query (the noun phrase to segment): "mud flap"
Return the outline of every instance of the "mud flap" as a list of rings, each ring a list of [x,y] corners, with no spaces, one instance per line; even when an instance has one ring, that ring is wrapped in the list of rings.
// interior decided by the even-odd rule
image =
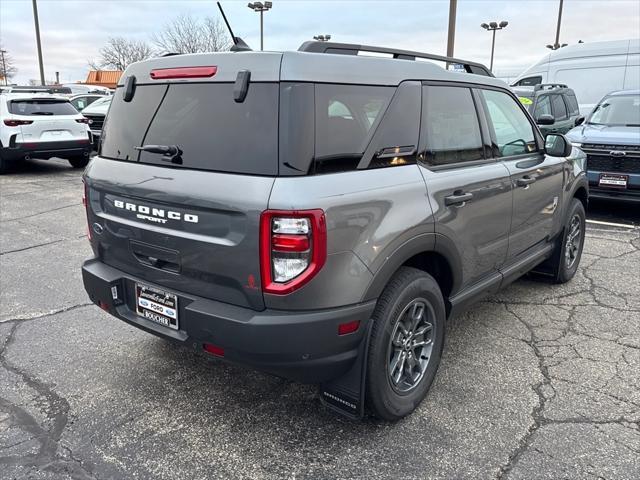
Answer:
[[[322,403],[328,408],[353,420],[358,420],[363,418],[365,411],[365,401],[367,360],[371,326],[374,322],[368,321],[367,330],[358,350],[358,354],[351,369],[342,376],[320,385],[320,398]]]

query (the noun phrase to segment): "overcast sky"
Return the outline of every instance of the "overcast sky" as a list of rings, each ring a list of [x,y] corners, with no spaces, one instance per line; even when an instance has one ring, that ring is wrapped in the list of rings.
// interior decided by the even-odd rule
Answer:
[[[351,1],[273,0],[273,9],[265,14],[265,50],[296,50],[301,43],[317,34],[329,33],[335,41],[380,45],[446,54],[448,0],[395,1],[385,0]],[[181,13],[188,13],[198,16],[219,16],[214,0],[158,0],[150,1],[116,0],[38,0],[46,79],[52,79],[58,70],[62,82],[73,82],[85,79],[88,71],[87,59],[98,59],[98,52],[109,36],[121,36],[146,40],[166,22]],[[491,34],[479,28],[482,22],[508,20],[509,26],[497,33],[495,62],[497,75],[515,75],[547,53],[545,45],[554,42],[559,0],[504,0],[500,1],[458,0],[455,56],[489,64]],[[565,0],[560,43],[590,42],[640,37],[640,0]],[[39,78],[31,0],[0,0],[0,42],[13,58],[18,71],[15,82],[25,83],[30,79]],[[236,35],[240,36],[255,49],[259,48],[259,15],[246,8],[247,1],[226,0],[222,3]]]

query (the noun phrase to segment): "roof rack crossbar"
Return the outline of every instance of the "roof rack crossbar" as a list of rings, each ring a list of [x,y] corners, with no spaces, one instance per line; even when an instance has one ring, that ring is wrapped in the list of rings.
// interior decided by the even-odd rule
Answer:
[[[534,87],[534,90],[541,90],[545,88],[545,87],[549,88],[567,88],[569,87],[565,84],[557,83],[544,83],[540,84],[536,84]]]
[[[392,55],[393,59],[412,60],[416,60],[416,58],[421,58],[453,64],[457,64],[462,65],[466,72],[481,75],[493,77],[494,76],[486,66],[476,62],[472,62],[451,57],[442,56],[428,53],[413,51],[390,48],[353,44],[313,41],[307,41],[302,44],[298,50],[303,52],[352,55],[358,55],[359,52],[379,53]]]

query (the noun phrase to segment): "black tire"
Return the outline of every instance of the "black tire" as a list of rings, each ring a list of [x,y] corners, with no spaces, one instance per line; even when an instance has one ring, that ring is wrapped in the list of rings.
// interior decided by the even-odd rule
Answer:
[[[70,158],[68,160],[72,167],[77,169],[78,168],[82,168],[86,167],[90,160],[89,156],[80,156],[76,157]]]
[[[9,168],[9,161],[5,158],[3,156],[1,152],[0,155],[0,175],[1,175],[7,172]],[[2,148],[1,145],[0,148]]]
[[[584,244],[585,238],[586,216],[583,204],[578,199],[573,198],[568,209],[562,234],[558,238],[552,259],[552,263],[554,282],[560,284],[570,281],[574,276],[578,269]],[[579,236],[575,236],[574,226],[578,228],[577,232]]]
[[[372,318],[373,322],[369,349],[366,385],[366,401],[369,412],[380,419],[392,421],[397,420],[411,413],[425,397],[433,381],[441,358],[444,341],[446,315],[443,297],[435,278],[420,270],[403,266],[392,278],[379,298]],[[424,304],[424,323],[419,322],[411,328],[417,331],[428,328],[427,323],[431,323],[430,337],[430,351],[426,352],[427,346],[417,347],[410,356],[411,343],[429,342],[427,338],[428,330],[421,336],[414,337],[404,333],[400,326],[401,316],[405,318],[409,308],[412,312]],[[414,385],[410,386],[415,376],[407,375],[408,379],[398,382],[394,380],[399,370],[401,376],[406,372],[405,367],[391,370],[399,351],[405,351],[405,361],[421,362],[427,357],[420,376],[416,372]],[[407,363],[407,367],[412,371],[414,367]],[[396,341],[392,344],[392,334]],[[403,327],[409,324],[403,321]],[[401,342],[406,346],[398,346]],[[395,372],[394,378],[390,376]]]

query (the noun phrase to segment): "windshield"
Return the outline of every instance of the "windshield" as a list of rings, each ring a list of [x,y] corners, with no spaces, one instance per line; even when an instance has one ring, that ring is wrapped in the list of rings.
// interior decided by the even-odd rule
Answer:
[[[17,115],[76,115],[78,112],[67,100],[54,100],[44,99],[42,100],[15,100],[10,102],[9,109],[10,113]]]
[[[635,126],[640,126],[640,95],[621,95],[619,96],[613,96],[605,98],[593,111],[587,123],[597,125]]]

